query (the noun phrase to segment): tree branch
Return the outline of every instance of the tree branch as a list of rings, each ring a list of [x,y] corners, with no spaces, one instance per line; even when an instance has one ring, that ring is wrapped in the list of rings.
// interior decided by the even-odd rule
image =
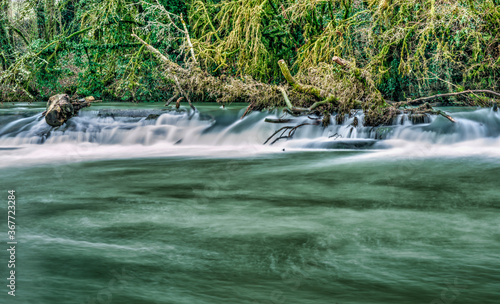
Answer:
[[[189,97],[185,91],[184,91],[180,85],[180,84],[176,75],[174,73],[173,77],[177,86],[178,89],[181,94],[184,95],[184,96],[188,102],[191,108],[196,111],[196,109],[192,103]]]
[[[491,95],[495,97],[500,99],[500,93],[495,92],[490,90],[468,90],[461,92],[447,93],[443,94],[439,94],[431,96],[419,98],[412,100],[408,101],[407,104],[418,105],[416,104],[421,104],[429,100],[440,98],[456,96],[467,94],[471,94],[480,93]]]
[[[282,73],[285,78],[290,85],[296,90],[303,93],[311,94],[321,99],[325,99],[327,98],[329,94],[325,91],[318,88],[314,86],[308,85],[304,85],[297,82],[291,74],[284,60],[279,60],[278,63]]]
[[[147,43],[135,34],[131,34],[131,36],[135,38],[144,45],[148,50],[154,54],[162,61],[170,67],[180,71],[185,71],[184,69],[177,64],[172,61],[165,56],[155,48],[149,44]]]
[[[183,18],[183,16],[181,13],[180,18],[184,29],[184,33],[186,36],[187,43],[189,48],[190,48],[190,52],[194,63],[197,64],[197,62],[194,51],[193,45],[191,41],[189,33],[185,22]]]

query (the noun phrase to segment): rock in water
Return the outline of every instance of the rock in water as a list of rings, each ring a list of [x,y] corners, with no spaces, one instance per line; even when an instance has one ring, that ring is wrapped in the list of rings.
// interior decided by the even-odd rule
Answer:
[[[45,114],[45,122],[51,126],[55,127],[59,126],[63,124],[69,119],[77,114],[80,109],[84,107],[90,106],[90,102],[85,100],[81,101],[71,101],[70,97],[66,94],[59,94],[53,96],[49,98]]]
[[[422,124],[430,122],[429,117],[425,114],[413,114],[409,117],[412,123],[412,124],[416,125],[417,124]]]

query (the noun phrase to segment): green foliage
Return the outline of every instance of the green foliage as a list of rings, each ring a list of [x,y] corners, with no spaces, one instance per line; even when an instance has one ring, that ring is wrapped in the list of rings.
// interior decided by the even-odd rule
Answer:
[[[13,53],[11,39],[8,29],[9,24],[8,23],[8,15],[7,17],[8,9],[8,1],[4,0],[0,0],[0,61],[1,65],[4,70],[8,68],[11,63],[13,59],[12,57]]]
[[[284,59],[297,79],[306,84],[318,86],[332,94],[342,92],[347,105],[371,98],[398,100],[436,93],[479,88],[500,89],[500,4],[498,0],[276,0],[105,0],[28,0],[16,4],[17,13],[10,20],[2,13],[0,21],[1,64],[0,85],[40,99],[61,92],[115,99],[141,101],[167,99],[173,91],[172,79],[163,73],[156,59],[130,36],[134,32],[181,66],[190,66],[196,63],[190,56],[189,34],[198,66],[210,74],[252,78],[267,83],[284,82],[277,61]],[[349,62],[353,69],[349,72],[331,60],[335,55]],[[13,3],[9,1],[1,1],[2,12]],[[188,35],[184,32],[183,21],[187,22]]]
[[[218,3],[201,0],[195,0],[189,12],[200,59],[207,69],[225,69],[224,73],[248,74],[260,79],[269,81],[279,76],[276,60],[283,59],[293,64],[296,72],[304,74],[321,63],[330,63],[333,56],[344,58],[372,75],[377,86],[386,98],[398,100],[444,91],[450,91],[455,84],[472,88],[499,88],[500,42],[500,6],[493,0],[477,1],[394,0],[349,1],[343,0],[324,1],[310,0],[283,1],[225,0]]]
[[[161,0],[159,1],[166,9],[166,10],[176,15],[181,15],[182,13],[185,17],[187,14],[187,5],[186,1],[172,0]]]

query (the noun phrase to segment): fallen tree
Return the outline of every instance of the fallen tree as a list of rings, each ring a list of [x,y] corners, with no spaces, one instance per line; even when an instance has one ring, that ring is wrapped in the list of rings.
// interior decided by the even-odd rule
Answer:
[[[336,115],[338,124],[342,122],[345,115],[354,110],[365,110],[364,126],[392,125],[397,114],[408,114],[413,123],[424,123],[427,115],[440,115],[455,123],[455,119],[441,110],[436,110],[428,103],[419,102],[436,98],[454,96],[473,93],[487,93],[494,96],[500,96],[497,92],[486,90],[476,90],[425,97],[406,102],[397,102],[385,101],[368,73],[358,68],[353,64],[339,57],[333,57],[332,61],[342,69],[344,83],[339,82],[344,86],[353,85],[357,90],[345,91],[337,95],[332,92],[310,84],[303,84],[292,75],[284,60],[280,60],[278,64],[289,86],[274,86],[261,83],[251,80],[246,83],[238,79],[212,76],[197,67],[186,69],[173,62],[155,48],[133,33],[132,35],[159,59],[164,63],[164,67],[174,81],[177,90],[165,105],[168,105],[179,96],[176,104],[177,108],[181,100],[186,99],[193,110],[195,110],[187,92],[195,92],[201,94],[214,94],[219,102],[228,101],[228,96],[239,101],[250,95],[244,93],[244,88],[251,88],[253,92],[249,101],[250,103],[242,117],[255,110],[260,110],[281,104],[279,102],[269,103],[269,99],[276,99],[276,92],[280,93],[288,114],[295,116],[301,116],[314,114],[322,117],[322,126],[328,126],[331,115]],[[288,87],[296,96],[300,96],[302,104],[310,104],[306,107],[293,105],[287,93]],[[285,123],[291,120],[284,118],[278,119],[267,119],[266,122],[275,123]],[[421,103],[421,106],[409,108],[407,106]],[[294,134],[289,134],[285,137],[290,138]],[[308,100],[303,96],[309,96]],[[261,99],[255,98],[260,95]]]
[[[57,127],[65,123],[69,119],[74,116],[77,115],[80,109],[91,106],[91,102],[96,102],[94,98],[92,97],[77,100],[73,100],[66,94],[58,94],[50,97],[47,103],[46,111],[41,114],[45,117],[46,123],[53,127]]]
[[[167,11],[160,6],[170,22],[186,38],[187,52],[190,63],[183,67],[171,60],[150,44],[135,34],[131,35],[163,63],[164,70],[172,82],[174,90],[173,95],[166,103],[167,106],[180,96],[176,103],[177,108],[181,100],[186,100],[194,110],[190,97],[202,96],[206,101],[208,96],[221,103],[242,101],[250,103],[242,117],[243,118],[253,111],[278,107],[285,107],[285,111],[292,116],[304,116],[313,115],[326,127],[330,122],[330,117],[335,116],[337,123],[342,123],[347,115],[351,115],[353,110],[361,110],[365,113],[363,125],[375,127],[394,124],[397,115],[408,114],[413,123],[423,123],[429,115],[441,115],[454,124],[454,118],[440,110],[435,109],[426,101],[439,98],[445,98],[468,94],[488,94],[495,97],[500,97],[497,92],[486,90],[475,90],[424,97],[405,102],[386,101],[375,80],[380,78],[372,76],[373,70],[370,66],[358,67],[354,59],[350,61],[337,56],[330,57],[330,63],[323,62],[317,63],[317,67],[302,68],[294,77],[283,59],[278,61],[279,69],[287,84],[280,86],[258,82],[249,77],[215,76],[200,68],[201,63],[197,58],[186,27],[177,27]],[[270,123],[284,123],[292,121],[285,117],[275,119],[266,119]],[[179,16],[180,20],[184,26],[183,17]],[[205,54],[197,54],[202,58]]]
[[[130,35],[136,39],[161,62],[164,63],[162,67],[167,76],[171,79],[174,89],[173,96],[166,102],[166,106],[170,105],[177,97],[182,96],[190,105],[194,109],[190,96],[198,97],[224,104],[235,102],[249,102],[248,112],[255,110],[261,110],[267,108],[283,106],[283,100],[281,97],[280,86],[272,85],[256,81],[250,77],[228,77],[224,75],[217,77],[210,74],[196,66],[192,66],[185,68],[172,61],[157,49],[135,34]],[[312,101],[314,97],[302,92],[294,92],[293,97],[297,100],[304,103]]]
[[[323,126],[329,125],[329,115],[333,114],[337,114],[337,122],[342,123],[345,114],[349,113],[353,110],[365,110],[364,126],[370,126],[391,125],[398,114],[410,114],[410,119],[415,123],[423,122],[426,115],[440,115],[448,119],[450,122],[455,123],[455,120],[449,115],[440,110],[435,110],[427,103],[415,108],[399,109],[403,106],[410,104],[410,102],[406,103],[387,102],[383,100],[380,93],[371,80],[370,76],[366,74],[351,63],[336,56],[331,60],[343,68],[343,70],[350,73],[352,81],[357,81],[362,84],[363,89],[358,95],[366,94],[373,99],[355,100],[349,100],[342,96],[338,97],[316,86],[302,84],[295,79],[291,74],[283,59],[278,62],[284,77],[294,90],[312,95],[321,100],[314,103],[307,108],[294,106],[289,99],[285,89],[280,88],[284,100],[287,107],[287,112],[294,116],[323,113],[324,115]],[[329,106],[330,111],[325,111],[324,106]],[[499,94],[491,91],[487,91],[493,95]]]
[[[432,95],[434,96],[423,97],[411,100],[405,103],[412,105],[416,105],[424,103],[434,99],[443,98],[454,97],[462,95],[480,94],[484,94],[492,96],[492,97],[500,99],[500,93],[495,92],[490,90],[465,90],[467,91],[455,92],[442,94]]]
[[[153,92],[178,109],[184,100],[196,112],[193,101],[244,102],[250,103],[242,118],[252,112],[265,109],[282,108],[291,116],[312,116],[326,127],[333,117],[340,124],[356,110],[365,112],[363,125],[376,127],[396,123],[397,115],[408,113],[413,123],[425,122],[429,115],[441,115],[454,123],[453,117],[425,102],[454,97],[480,95],[477,104],[483,105],[484,95],[498,98],[500,94],[487,90],[473,90],[422,97],[404,102],[393,102],[385,99],[401,100],[407,96],[417,97],[451,91],[452,82],[463,85],[473,76],[478,79],[491,74],[487,81],[476,82],[468,88],[479,89],[484,82],[493,90],[498,89],[498,37],[490,37],[490,28],[498,29],[498,24],[488,21],[499,19],[494,0],[474,1],[480,9],[459,4],[433,3],[423,7],[419,1],[385,2],[379,6],[377,1],[335,1],[331,3],[308,1],[282,1],[279,7],[268,1],[194,1],[186,11],[168,11],[172,8],[154,0],[128,7],[123,1],[97,1],[90,12],[81,12],[79,31],[57,35],[45,44],[30,47],[0,78],[4,84],[16,84],[30,94],[30,83],[47,78],[60,59],[68,55],[73,58],[86,57],[84,74],[92,80],[92,88],[108,88],[102,93],[119,92],[129,95],[131,100],[137,101],[135,93],[153,97],[146,88],[150,85],[162,88]],[[54,125],[60,125],[75,114],[76,105],[63,99],[52,106],[46,119]],[[162,64],[153,76],[149,59],[158,59]],[[291,121],[288,117],[266,120],[271,123],[284,123]],[[459,17],[468,19],[471,25],[452,23]],[[441,80],[436,87],[428,81],[431,74]],[[77,44],[81,50],[73,54],[65,51]],[[459,49],[449,44],[456,40],[458,33],[461,40]],[[443,29],[449,29],[446,35],[433,35]],[[344,19],[339,19],[339,8],[344,9]],[[110,50],[106,57],[98,52],[103,50]],[[441,45],[448,45],[446,57]],[[284,79],[282,85],[269,84]],[[457,71],[464,71],[463,77],[457,77]],[[470,53],[476,56],[462,57]]]
[[[298,128],[308,125],[314,125],[318,123],[302,123],[296,126],[286,126],[279,129],[274,133],[262,144],[266,145],[269,141],[271,146],[272,145],[278,141],[282,139],[289,139],[293,138],[294,135]],[[274,139],[271,143],[270,140],[274,138]],[[288,134],[285,133],[288,131]]]

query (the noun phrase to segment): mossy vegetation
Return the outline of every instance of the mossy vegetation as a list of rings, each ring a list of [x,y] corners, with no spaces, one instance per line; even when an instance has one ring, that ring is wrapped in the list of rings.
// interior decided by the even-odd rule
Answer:
[[[390,117],[395,110],[385,100],[400,102],[425,96],[476,89],[500,90],[500,0],[494,0],[260,0],[144,0],[77,1],[31,0],[13,2],[2,0],[0,21],[1,61],[0,85],[2,90],[2,100],[42,100],[58,93],[93,95],[98,98],[133,101],[162,101],[178,94],[173,75],[177,73],[180,86],[197,101],[248,102],[256,109],[286,105],[280,89],[285,89],[295,107],[309,108],[318,101],[316,112],[349,114],[352,109],[360,108],[373,117],[373,124],[381,124],[380,115]],[[485,94],[462,94],[440,100],[448,103],[484,105],[490,104]],[[182,73],[170,69],[131,34],[137,35],[182,69]],[[295,80],[310,91],[301,90],[285,79],[279,64],[281,59]]]

